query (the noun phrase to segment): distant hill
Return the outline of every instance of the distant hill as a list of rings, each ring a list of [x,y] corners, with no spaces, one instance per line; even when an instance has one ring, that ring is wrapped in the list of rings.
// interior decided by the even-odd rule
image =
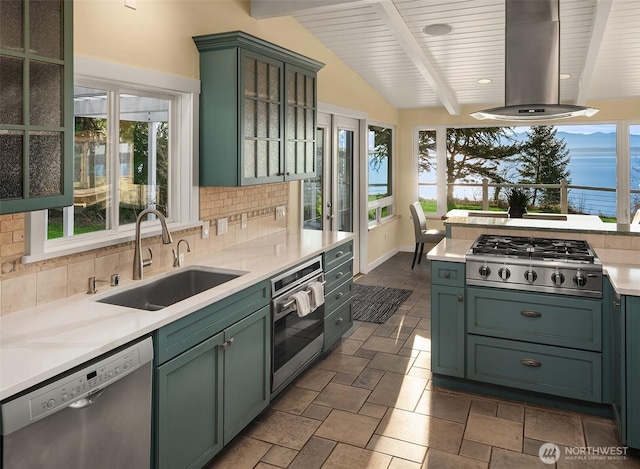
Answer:
[[[607,133],[597,132],[590,134],[583,134],[563,132],[559,131],[555,136],[559,139],[563,139],[569,150],[580,149],[612,149],[616,147],[616,133]],[[630,135],[632,152],[640,152],[640,135]],[[517,135],[517,140],[523,142],[527,140],[527,132],[519,132]]]

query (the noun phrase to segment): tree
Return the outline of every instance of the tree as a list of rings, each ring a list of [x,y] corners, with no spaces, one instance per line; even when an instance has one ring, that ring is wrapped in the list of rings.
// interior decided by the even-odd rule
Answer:
[[[564,140],[556,137],[557,129],[552,126],[532,126],[528,132],[528,140],[523,144],[520,158],[521,166],[517,169],[521,179],[520,182],[534,184],[559,184],[562,179],[569,181],[570,172],[567,168],[569,161],[569,151]],[[531,204],[535,206],[538,201],[541,206],[545,207],[560,204],[560,194],[558,190],[549,188],[541,189],[534,188]]]
[[[447,154],[447,200],[451,201],[453,197],[454,182],[471,182],[486,178],[491,182],[498,183],[503,183],[507,181],[499,164],[519,153],[520,146],[511,127],[488,127],[484,128],[447,128],[446,146]],[[422,170],[427,171],[432,169],[436,149],[435,132],[419,132],[419,165]]]

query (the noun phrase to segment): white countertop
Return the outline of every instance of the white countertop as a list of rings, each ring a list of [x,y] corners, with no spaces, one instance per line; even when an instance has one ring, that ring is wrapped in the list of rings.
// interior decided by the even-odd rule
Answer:
[[[628,251],[602,248],[594,248],[595,252],[602,264],[604,273],[608,276],[617,293],[621,295],[640,296],[640,262],[637,262],[637,253],[630,254]],[[465,256],[475,240],[445,238],[440,242],[426,255],[428,259],[433,260],[465,263]]]
[[[282,232],[254,240],[191,260],[188,265],[203,265],[245,271],[249,273],[228,282],[158,311],[152,312],[95,302],[100,298],[154,280],[175,270],[139,281],[131,281],[118,287],[101,287],[98,295],[80,294],[30,309],[0,317],[0,400],[4,399],[154,331],[159,328],[280,272],[355,237],[352,233],[305,230],[290,232]]]
[[[483,211],[478,210],[474,211],[455,209],[447,212],[444,225],[457,226],[496,228],[506,228],[524,230],[576,231],[598,233],[619,233],[640,234],[640,225],[625,225],[613,223],[604,223],[598,216],[590,215],[562,214],[543,214],[531,213],[536,217],[542,217],[546,216],[550,219],[532,218],[499,218],[494,215],[501,213],[488,211],[484,213],[491,216],[482,216]],[[566,216],[566,220],[560,218]]]

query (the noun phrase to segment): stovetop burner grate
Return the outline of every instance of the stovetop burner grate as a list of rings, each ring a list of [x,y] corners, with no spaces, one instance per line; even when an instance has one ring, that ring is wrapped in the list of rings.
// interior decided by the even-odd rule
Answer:
[[[585,240],[570,240],[514,236],[494,235],[481,235],[472,246],[472,253],[476,254],[545,260],[559,260],[585,262],[593,263],[595,255]]]

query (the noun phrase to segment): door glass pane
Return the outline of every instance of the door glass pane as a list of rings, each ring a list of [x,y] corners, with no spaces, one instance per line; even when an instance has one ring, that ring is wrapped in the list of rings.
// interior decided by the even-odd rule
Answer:
[[[21,52],[24,50],[23,44],[24,30],[24,1],[2,0],[0,3],[0,16],[2,24],[0,28],[0,48],[10,50]]]
[[[168,197],[169,123],[170,101],[161,99],[125,94],[120,94],[120,105],[119,174],[119,224],[134,223],[139,212],[147,208],[154,208],[167,216]],[[153,219],[152,215],[146,219]]]
[[[30,197],[54,196],[62,193],[62,132],[31,132],[29,135],[29,193]]]
[[[269,138],[280,138],[280,110],[279,105],[274,103],[269,103]]]
[[[280,101],[280,82],[279,75],[280,67],[273,65],[269,65],[269,98],[271,101],[278,102]]]
[[[305,75],[298,72],[296,81],[297,83],[296,88],[297,105],[304,105],[306,96],[305,89]]]
[[[252,97],[256,97],[256,60],[249,58],[244,58],[245,70],[245,74],[244,78],[245,84],[245,96]]]
[[[268,82],[269,78],[268,69],[268,64],[261,61],[257,61],[257,82],[258,98],[263,99],[267,99],[269,95],[269,89]]]
[[[296,73],[288,69],[287,74],[287,79],[286,83],[287,89],[287,103],[291,104],[295,104],[296,88]]]
[[[31,125],[52,126],[57,127],[63,125],[62,99],[63,67],[60,65],[47,63],[43,62],[31,61],[29,74],[30,98],[29,118]]]
[[[62,10],[62,1],[58,0],[32,0],[29,2],[30,26],[30,48],[33,54],[40,56],[61,59],[63,47],[62,46],[63,33],[62,22],[63,17]]]
[[[305,103],[307,107],[313,107],[314,105],[314,78],[310,76],[306,76],[306,103]]]
[[[254,178],[256,175],[256,140],[246,140],[244,146],[244,156],[243,158],[244,170],[243,174],[244,178]]]
[[[353,231],[353,142],[354,132],[338,128],[337,182],[337,211],[336,215],[337,221],[337,229],[340,231]]]
[[[630,199],[630,215],[632,220],[636,223],[640,223],[640,125],[630,125],[630,186],[631,190]]]
[[[267,138],[267,126],[268,122],[267,121],[268,117],[267,110],[268,103],[263,101],[257,101],[257,136],[260,138]]]
[[[257,137],[256,128],[256,101],[252,99],[245,99],[244,119],[245,131],[245,137]]]
[[[257,143],[257,156],[256,160],[257,164],[256,168],[257,172],[257,177],[266,177],[268,174],[268,142],[260,140]]]
[[[323,202],[322,179],[324,148],[325,129],[318,127],[316,135],[317,142],[316,145],[315,162],[317,171],[317,177],[303,180],[303,227],[307,229],[312,229],[321,230],[323,217]]]
[[[5,200],[17,198],[23,198],[23,146],[24,134],[20,131],[6,131],[2,130],[0,134],[0,200]]]
[[[23,59],[16,58],[5,56],[0,56],[0,124],[23,125]]]
[[[272,140],[268,142],[269,148],[269,176],[274,176],[280,174],[280,142]]]

